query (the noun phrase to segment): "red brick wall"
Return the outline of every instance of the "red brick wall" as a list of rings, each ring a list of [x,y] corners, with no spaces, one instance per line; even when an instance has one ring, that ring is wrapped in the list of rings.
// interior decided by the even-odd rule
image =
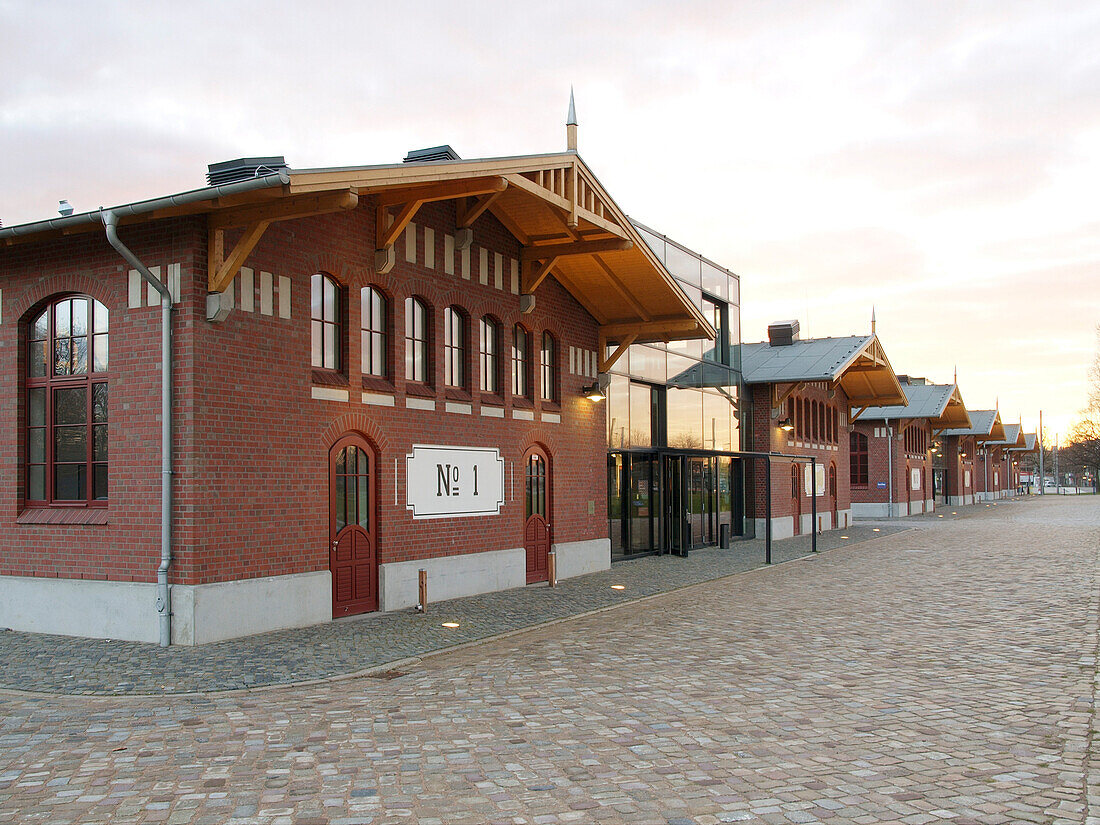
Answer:
[[[942,439],[944,446],[945,475],[946,495],[956,497],[973,495],[977,481],[976,475],[975,441],[973,436],[949,436]],[[968,486],[965,481],[965,470],[971,470],[971,482]],[[966,457],[961,459],[961,453],[966,453]]]
[[[895,514],[905,515],[907,503],[910,499],[914,502],[931,499],[932,468],[931,453],[912,453],[905,450],[905,434],[914,428],[924,431],[928,445],[932,445],[931,428],[926,419],[907,423],[894,420],[890,422],[893,433],[894,448],[892,462],[889,455],[888,438],[881,434],[887,427],[887,422],[880,420],[856,421],[854,429],[867,437],[869,459],[868,486],[853,487],[851,491],[852,501],[863,503],[887,503],[890,499],[890,488],[891,465],[893,469],[893,501],[902,508],[895,508]],[[912,491],[910,471],[923,469],[920,491]],[[887,487],[878,488],[878,482],[885,482]],[[876,429],[880,435],[875,435]]]
[[[749,388],[752,400],[752,444],[745,449],[753,451],[764,451],[813,456],[826,468],[826,485],[830,465],[836,466],[837,490],[835,509],[842,512],[850,507],[849,472],[849,427],[847,423],[847,399],[841,388],[836,388],[832,398],[825,386],[811,385],[797,392],[791,398],[811,400],[836,408],[838,437],[836,443],[824,438],[800,437],[797,431],[789,433],[777,427],[777,419],[771,419],[771,385],[754,385]],[[792,496],[791,465],[796,461],[786,458],[776,458],[771,461],[772,518],[794,515],[794,500]],[[755,500],[753,517],[764,518],[766,486],[763,461],[756,460],[754,472]],[[800,486],[801,513],[805,515],[811,512],[811,498],[805,493],[804,470],[801,470],[803,482]],[[819,513],[832,511],[833,503],[827,492],[816,500]],[[793,402],[789,399],[780,413],[780,419],[788,415]],[[798,462],[802,467],[810,462],[808,458]],[[779,385],[780,392],[785,391],[788,385]]]
[[[347,431],[362,433],[377,451],[377,540],[380,563],[518,547],[523,543],[522,458],[537,443],[549,454],[553,476],[550,517],[556,543],[606,537],[604,406],[579,397],[580,387],[593,380],[569,373],[569,346],[597,349],[596,322],[551,278],[538,288],[536,311],[522,317],[506,271],[503,291],[478,283],[478,248],[519,258],[519,243],[489,214],[475,223],[470,280],[443,273],[443,234],[455,230],[452,204],[427,205],[418,213],[418,264],[405,263],[403,236],[397,240],[397,264],[388,275],[373,277],[374,207],[365,198],[354,212],[272,224],[246,263],[256,274],[256,311],[240,311],[240,278],[234,285],[237,308],[220,325],[206,322],[206,232],[202,219],[176,219],[119,231],[123,239],[148,266],[182,263],[181,301],[174,311],[176,440],[174,582],[189,584],[328,569],[328,455],[331,444]],[[127,309],[127,267],[99,233],[0,251],[0,287],[3,291],[4,322],[0,327],[0,373],[9,387],[20,386],[19,322],[33,302],[64,290],[90,293],[111,309],[110,474],[109,524],[105,526],[15,525],[21,509],[22,393],[0,394],[0,574],[153,581],[159,557],[159,308]],[[415,521],[405,507],[405,457],[414,443],[500,448],[505,462],[505,503],[499,516]],[[333,275],[346,290],[348,402],[313,400],[310,359],[310,276],[321,269]],[[395,407],[374,406],[361,403],[359,289],[372,282],[390,296]],[[406,409],[403,364],[404,297],[415,292],[433,307],[436,412]],[[457,304],[470,315],[467,346],[471,415],[443,412],[442,309]],[[477,321],[486,313],[500,319],[505,419],[481,417]],[[510,331],[517,320],[529,329],[535,404],[510,398]],[[560,406],[538,401],[539,343],[545,329],[557,338]],[[260,270],[291,278],[291,316],[261,314],[258,291]],[[435,229],[436,269],[423,266],[424,225]],[[535,421],[512,420],[512,408],[533,408]],[[561,424],[538,421],[543,409],[561,414]],[[395,505],[394,461],[400,478]]]
[[[0,575],[153,581],[159,561],[160,441],[160,307],[127,309],[127,265],[109,245],[101,230],[48,242],[0,248],[0,288],[3,292],[3,323],[0,327],[0,375],[9,392],[0,393]],[[48,298],[67,292],[87,293],[103,303],[110,311],[109,434],[109,525],[16,524],[16,519],[23,510],[25,436],[22,376],[25,369],[26,325]],[[198,245],[200,221],[182,218],[142,227],[121,227],[120,236],[149,267],[181,262],[186,270]],[[184,432],[192,405],[190,381],[182,369],[175,375],[177,433]],[[181,365],[187,362],[190,334],[188,319],[176,316],[173,323]],[[183,455],[176,479],[185,486],[190,470]],[[186,510],[182,502],[175,511],[181,516]]]

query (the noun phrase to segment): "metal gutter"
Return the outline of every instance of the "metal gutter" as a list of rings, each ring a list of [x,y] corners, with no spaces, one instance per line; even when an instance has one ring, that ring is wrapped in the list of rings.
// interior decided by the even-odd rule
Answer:
[[[210,199],[290,184],[290,173],[284,170],[277,173],[226,184],[198,189],[154,199],[113,207],[107,211],[118,217],[136,216],[167,208],[186,205]],[[9,227],[0,228],[0,240],[21,237],[49,231],[60,230],[101,222],[102,207],[100,210]]]

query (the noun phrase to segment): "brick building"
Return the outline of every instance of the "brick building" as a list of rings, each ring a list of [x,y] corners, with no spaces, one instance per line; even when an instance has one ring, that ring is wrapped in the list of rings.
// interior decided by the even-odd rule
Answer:
[[[972,504],[986,499],[986,490],[992,487],[993,479],[989,469],[988,454],[978,455],[979,449],[987,442],[1004,440],[1004,429],[997,410],[968,410],[972,426],[946,429],[939,435],[942,447],[944,478],[944,492],[947,504],[952,506]]]
[[[1018,476],[1014,462],[1019,457],[1014,451],[1026,449],[1026,444],[1021,424],[1004,424],[1004,438],[998,441],[986,442],[978,451],[980,461],[984,459],[987,452],[992,470],[990,474],[991,479],[990,490],[994,499],[1001,499],[1016,496],[1018,481]]]
[[[0,230],[0,371],[13,391],[0,396],[0,627],[188,645],[418,603],[418,570],[426,570],[430,601],[546,580],[549,549],[555,549],[559,577],[608,566],[605,463],[608,431],[597,378],[628,343],[714,337],[714,330],[575,152],[470,161],[443,150],[383,166],[305,170],[280,168],[279,160],[212,166],[210,186],[175,195]]]
[[[770,491],[766,485],[763,461],[754,461],[752,473],[754,485],[751,508],[758,535],[764,530],[767,495],[771,496],[772,534],[779,539],[813,530],[811,490],[816,490],[817,530],[848,526],[852,518],[850,488],[850,420],[870,406],[905,405],[906,397],[876,335],[799,340],[797,321],[770,325],[768,342],[741,345],[742,374],[753,403],[749,450],[813,456],[816,461],[816,479],[811,474],[812,463],[805,458],[772,459]]]
[[[906,405],[866,408],[853,423],[850,438],[852,514],[856,517],[889,517],[919,514],[934,510],[932,452],[935,436],[945,428],[969,427],[971,423],[956,384],[935,385],[922,378],[899,376],[899,381],[908,401]]]

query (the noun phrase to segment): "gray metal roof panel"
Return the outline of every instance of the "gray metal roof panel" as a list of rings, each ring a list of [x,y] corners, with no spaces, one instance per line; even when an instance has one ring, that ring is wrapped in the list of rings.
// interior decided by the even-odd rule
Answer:
[[[881,420],[901,418],[911,419],[920,418],[937,418],[942,415],[951,399],[956,385],[942,385],[902,384],[902,388],[909,402],[908,406],[868,407],[860,416],[860,420]]]
[[[811,339],[796,341],[788,346],[772,346],[766,342],[741,345],[742,371],[746,383],[783,383],[807,381],[827,381],[836,380],[859,353],[872,340],[873,336],[850,336],[852,337]]]
[[[968,410],[972,425],[970,429],[954,429],[944,430],[940,435],[947,436],[988,435],[992,430],[997,414],[997,410],[988,410],[980,411]]]
[[[1003,441],[992,441],[986,443],[992,445],[1006,445],[1015,446],[1019,438],[1021,427],[1019,424],[1004,424],[1005,438]]]

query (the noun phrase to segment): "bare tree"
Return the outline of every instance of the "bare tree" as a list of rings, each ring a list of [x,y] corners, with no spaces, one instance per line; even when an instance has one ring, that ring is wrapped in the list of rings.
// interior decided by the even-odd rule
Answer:
[[[1094,489],[1100,489],[1100,325],[1097,329],[1097,352],[1089,372],[1089,400],[1085,409],[1081,411],[1069,434],[1070,443],[1067,448],[1072,461],[1091,472]]]

